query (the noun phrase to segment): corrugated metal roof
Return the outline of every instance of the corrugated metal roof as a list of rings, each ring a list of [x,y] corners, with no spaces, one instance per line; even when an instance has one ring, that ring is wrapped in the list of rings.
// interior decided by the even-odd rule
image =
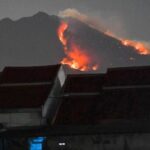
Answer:
[[[108,71],[105,76],[105,86],[112,86],[129,85],[149,85],[150,83],[150,66],[145,66],[147,67],[132,67],[116,68],[108,69]]]
[[[76,75],[69,75],[67,78],[66,83],[65,81],[64,92],[67,93],[77,93],[81,92],[79,93],[86,92],[99,92],[101,88],[103,81],[104,75],[102,74],[80,74]]]
[[[103,91],[103,95],[102,98],[105,103],[102,108],[101,111],[101,114],[107,113],[106,114],[104,117],[116,119],[150,119],[150,110],[149,112],[150,103],[149,98],[150,100],[150,88],[144,88],[138,89],[134,88],[136,89],[129,89],[121,90],[123,89],[111,90],[107,90]],[[97,106],[97,110],[101,110],[98,108],[100,106]],[[99,105],[101,105],[100,102]]]
[[[54,66],[50,66],[30,67],[6,67],[2,73],[0,77],[0,109],[9,109],[14,108],[12,109],[19,108],[35,108],[40,107],[43,105],[47,98],[50,92],[53,85],[54,79],[55,79],[60,66],[61,65],[52,65]]]
[[[98,98],[99,100],[98,96],[71,96],[63,98],[62,103],[57,114],[57,116],[54,124],[56,125],[56,124],[60,125],[59,124],[63,125],[62,124],[68,125],[66,124],[71,124],[75,125],[80,124],[89,124],[94,123],[92,117],[93,119],[93,109],[95,109],[97,102]]]
[[[100,74],[94,75],[73,75],[69,76],[65,84],[65,94],[59,109],[58,114],[56,117],[55,125],[71,124],[73,125],[77,124],[79,125],[86,124],[99,124],[105,122],[112,122],[115,120],[150,120],[150,113],[149,109],[150,105],[150,77],[149,79],[150,73],[150,67],[130,67],[128,68],[122,68],[112,69],[108,70],[107,74],[101,76]],[[99,92],[99,94],[90,94],[95,92]]]
[[[106,90],[102,91],[100,95],[90,96],[70,96],[66,97],[62,100],[62,104],[59,109],[55,124],[58,125],[62,125],[67,124],[74,125],[79,124],[77,125],[88,124],[97,124],[105,122],[113,122],[113,120],[149,120],[150,118],[150,110],[149,112],[150,103],[149,98],[150,100],[150,87],[149,89],[145,88],[147,89],[138,89],[112,90]]]
[[[52,85],[35,85],[31,86],[18,86],[4,87],[0,87],[0,109],[21,108],[32,108],[41,107],[43,105],[47,98],[51,89]]]
[[[45,82],[53,80],[55,77],[59,68],[60,68],[60,65],[53,65],[49,66],[44,66],[28,67],[6,67],[2,73],[1,75],[0,82],[1,83],[28,83],[32,82],[30,83],[37,82]]]

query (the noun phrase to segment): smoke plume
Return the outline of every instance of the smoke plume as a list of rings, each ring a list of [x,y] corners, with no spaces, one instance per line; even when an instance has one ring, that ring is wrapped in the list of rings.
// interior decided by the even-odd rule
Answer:
[[[98,19],[97,19],[93,17],[88,16],[82,13],[77,10],[72,8],[69,8],[63,11],[60,11],[58,15],[63,18],[70,18],[68,17],[74,18],[82,22],[83,22],[89,26],[99,31],[104,33],[109,36],[114,38],[122,42],[123,45],[127,46],[131,46],[135,48],[139,54],[146,54],[144,55],[150,54],[150,46],[149,42],[137,40],[135,39],[128,39],[128,37],[122,34],[123,32],[121,31],[124,31],[125,34],[125,29],[123,29],[121,24],[120,21],[116,21],[119,26],[120,27],[116,30],[113,26],[113,23],[110,23],[109,18],[108,20],[106,19],[101,18],[99,22]],[[118,16],[117,18],[119,18]],[[119,30],[120,32],[119,34]]]
[[[68,18],[70,17],[78,20],[85,23],[86,24],[91,27],[99,31],[103,32],[107,31],[107,30],[103,24],[104,23],[102,23],[95,18],[88,16],[82,13],[77,10],[72,8],[68,8],[68,9],[63,10],[65,11],[60,11],[58,15],[63,18]]]

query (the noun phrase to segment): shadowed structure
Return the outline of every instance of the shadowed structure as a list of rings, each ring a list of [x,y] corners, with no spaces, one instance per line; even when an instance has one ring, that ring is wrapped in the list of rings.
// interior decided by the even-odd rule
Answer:
[[[0,84],[0,97],[2,100],[0,103],[0,120],[1,124],[0,135],[0,145],[4,146],[4,150],[8,148],[13,150],[14,147],[25,149],[27,145],[31,144],[33,140],[39,137],[46,137],[45,142],[40,144],[45,150],[50,149],[79,149],[83,150],[100,149],[104,150],[107,148],[108,150],[115,149],[119,150],[130,149],[149,149],[150,127],[149,119],[150,120],[149,102],[150,96],[150,67],[136,67],[114,68],[109,69],[105,74],[86,74],[66,75],[61,65],[56,65],[54,66],[28,67],[23,68],[17,67],[13,68],[9,67],[4,69],[1,73]],[[6,99],[3,100],[3,94]]]

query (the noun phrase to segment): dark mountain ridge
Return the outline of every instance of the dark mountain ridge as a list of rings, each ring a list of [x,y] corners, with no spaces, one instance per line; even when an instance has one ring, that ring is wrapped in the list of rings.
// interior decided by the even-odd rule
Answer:
[[[29,17],[23,18],[16,21],[13,21],[9,19],[4,19],[0,21],[0,67],[16,65],[16,66],[25,65],[40,65],[55,64],[59,62],[63,56],[63,51],[62,46],[57,36],[57,29],[59,25],[60,21],[60,19],[56,16],[50,16],[44,13],[39,13],[31,17]]]
[[[138,54],[136,50],[133,47],[129,46],[125,46],[117,39],[107,35],[102,32],[98,31],[95,29],[90,27],[83,23],[71,18],[69,18],[70,25],[76,28],[72,30],[75,32],[72,32],[74,40],[85,49],[86,49],[90,52],[95,54],[98,58],[100,63],[101,69],[104,70],[109,67],[119,67],[132,66],[136,66],[149,65],[150,63],[149,64],[150,55],[142,55]]]
[[[58,38],[57,34],[57,30],[60,24],[61,19],[55,15],[50,16],[42,12],[40,12],[30,17],[27,17],[14,21],[8,18],[4,19],[0,21],[0,69],[6,66],[26,66],[43,65],[47,65],[59,63],[65,55],[63,51],[63,47]],[[98,31],[79,21],[71,18],[67,20],[70,24],[68,33],[75,42],[85,49],[92,55],[94,56],[98,63],[100,63],[100,68],[97,72],[104,71],[109,67],[135,66],[149,65],[149,56],[144,56],[137,54],[133,48],[129,47],[123,46],[119,40],[113,38],[108,36],[103,33]],[[135,58],[132,60],[129,58]]]

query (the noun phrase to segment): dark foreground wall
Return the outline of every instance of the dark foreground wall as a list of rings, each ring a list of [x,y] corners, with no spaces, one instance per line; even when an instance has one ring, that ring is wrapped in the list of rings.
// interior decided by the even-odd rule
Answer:
[[[109,134],[105,135],[101,134],[103,135],[91,135],[87,136],[83,135],[73,136],[57,136],[47,137],[43,144],[43,150],[149,150],[150,148],[150,134]],[[25,150],[30,149],[30,141],[29,143],[30,138],[8,138],[2,139],[1,137],[0,144],[0,150]],[[34,149],[37,150],[42,150],[40,149]]]
[[[119,135],[121,134],[116,135],[112,134],[113,135],[101,135],[83,136],[78,136],[60,137],[55,137],[49,138],[47,142],[48,146],[48,148],[53,150],[58,149],[77,150],[149,150],[150,148],[150,134],[131,134]]]

